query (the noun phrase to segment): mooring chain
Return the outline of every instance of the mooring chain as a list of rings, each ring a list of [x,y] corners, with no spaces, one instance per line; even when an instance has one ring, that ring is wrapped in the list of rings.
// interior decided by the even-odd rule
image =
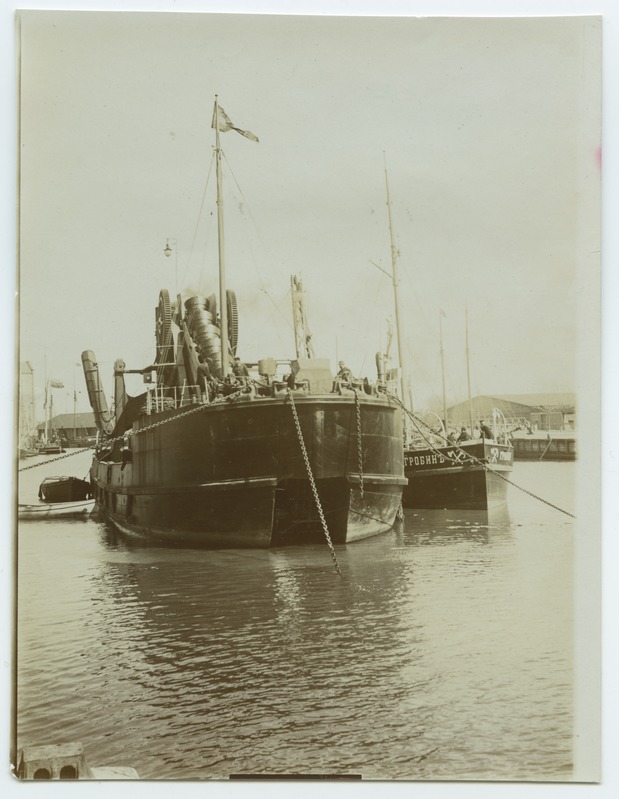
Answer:
[[[182,413],[153,423],[136,430],[129,430],[121,436],[112,439],[108,439],[102,443],[107,444],[122,440],[126,437],[135,436],[163,426],[170,422],[177,420],[184,417],[203,410],[210,406],[205,404],[200,404]]]
[[[363,462],[362,440],[361,427],[361,408],[357,391],[358,390],[354,389],[355,402],[356,408],[357,441],[358,458],[358,462],[360,482],[360,495],[363,500],[364,494],[364,485]]]
[[[455,447],[461,451],[468,457],[470,461],[483,467],[485,470],[490,472],[522,492],[556,510],[572,518],[577,518],[574,514],[548,501],[531,491],[517,484],[496,470],[492,469],[490,465],[464,450],[457,444],[448,443],[446,445]],[[417,421],[419,421],[430,429],[428,425],[421,420],[417,420],[412,414],[397,397],[393,397],[396,401],[417,427]],[[439,453],[443,457],[444,453]]]
[[[101,442],[99,446],[105,447],[113,444],[126,438],[144,433],[172,422],[189,415],[206,409],[214,404],[218,405],[235,400],[246,392],[241,390],[208,404],[199,404],[184,412],[151,424],[136,430],[128,430],[121,435],[113,438],[108,438]],[[83,452],[94,449],[94,447],[87,447],[41,462],[20,468],[19,472],[38,467]]]
[[[401,500],[398,509],[396,513],[396,521],[403,522],[405,517],[402,499]],[[398,398],[394,395],[386,391],[382,396],[386,397],[387,400],[390,407],[393,407],[390,400],[397,400],[396,405],[403,407]]]
[[[56,461],[70,457],[74,455],[88,451],[94,449],[93,447],[88,447],[84,448],[76,449],[69,453],[63,454],[53,458],[47,459],[44,461],[38,462],[18,469],[18,472],[21,472],[51,463]]]
[[[478,461],[479,464],[509,484],[513,486],[522,492],[556,510],[576,520],[576,515],[554,504],[525,488],[513,482],[500,473],[494,470],[481,461]]]
[[[297,434],[316,506],[328,546],[330,550],[335,569],[340,576],[343,576],[338,563],[335,551],[330,535],[320,500],[304,440],[297,411],[291,389],[287,390],[291,403],[291,407]]]
[[[220,405],[236,399],[247,392],[240,390],[225,397],[219,398],[215,401],[207,404],[199,404],[184,412],[159,421],[135,430],[129,430],[122,435],[112,439],[106,439],[105,444],[113,443],[117,441],[122,440],[126,437],[138,435],[156,428],[160,427],[184,417],[206,409],[215,405]]]

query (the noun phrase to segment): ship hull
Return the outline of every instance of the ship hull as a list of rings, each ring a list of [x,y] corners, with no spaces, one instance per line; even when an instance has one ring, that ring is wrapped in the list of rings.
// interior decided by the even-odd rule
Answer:
[[[408,483],[403,492],[403,504],[404,508],[433,509],[488,510],[506,502],[509,476],[513,467],[513,450],[511,446],[482,441],[449,447],[407,450],[404,455],[405,473]],[[473,461],[466,456],[472,456]]]
[[[324,541],[325,534],[304,459],[289,400],[268,398],[197,407],[189,414],[186,408],[142,416],[133,426],[129,455],[123,464],[119,449],[106,456],[96,455],[90,472],[98,508],[123,532],[163,542],[215,548],[265,547]],[[400,413],[383,401],[368,397],[360,402],[362,454],[360,469],[357,442],[357,410],[353,398],[300,396],[295,399],[304,444],[329,534],[334,543],[346,543],[390,530],[400,506],[404,479]]]

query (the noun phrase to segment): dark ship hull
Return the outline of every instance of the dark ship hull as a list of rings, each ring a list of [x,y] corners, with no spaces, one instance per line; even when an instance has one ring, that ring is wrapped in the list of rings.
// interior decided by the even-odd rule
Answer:
[[[85,501],[91,497],[91,487],[89,482],[75,477],[66,476],[46,477],[39,486],[39,499],[47,503]]]
[[[457,446],[406,450],[404,454],[405,475],[408,479],[408,486],[404,489],[402,502],[405,508],[433,509],[487,510],[506,501],[508,484],[507,479],[513,468],[513,448],[509,445],[478,441],[465,442]]]
[[[294,420],[290,398],[284,394],[278,397],[246,397],[227,403],[184,407],[138,415],[123,446],[118,440],[111,450],[97,452],[90,472],[98,508],[123,531],[161,541],[209,547],[264,547],[324,541],[325,537]],[[304,396],[295,392],[294,401],[319,499],[333,543],[346,543],[390,530],[395,520],[404,486],[401,413],[380,397],[362,396],[356,404],[354,395]],[[361,469],[358,456],[357,407],[360,415],[362,448]]]
[[[384,384],[371,386],[368,382],[334,378],[327,359],[315,358],[303,306],[300,280],[292,278],[292,297],[296,360],[266,357],[247,365],[238,357],[238,312],[235,293],[226,288],[220,133],[233,130],[257,142],[255,135],[233,126],[215,97],[212,127],[215,131],[218,240],[218,295],[177,294],[173,304],[166,289],[161,289],[155,313],[156,356],[153,363],[143,369],[127,370],[121,358],[114,366],[114,407],[109,411],[100,383],[93,351],[82,352],[85,377],[99,435],[90,477],[99,509],[122,530],[156,540],[210,547],[264,547],[329,540],[340,544],[384,532],[392,527],[400,505],[404,480],[401,411],[387,398]],[[123,380],[127,373],[141,373],[149,387],[144,395],[129,397]],[[173,252],[166,243],[165,256]]]

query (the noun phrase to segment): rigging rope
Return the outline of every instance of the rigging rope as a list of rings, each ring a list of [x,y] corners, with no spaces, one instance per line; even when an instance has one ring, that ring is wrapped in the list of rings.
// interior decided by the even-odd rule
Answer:
[[[251,208],[229,162],[223,150],[222,154],[227,166],[239,192],[243,203],[247,211],[259,241],[270,260],[272,261],[269,250],[262,237],[253,215]],[[256,259],[254,257],[253,252],[250,248],[253,264],[257,274],[260,285],[260,289],[272,303],[275,309],[290,329],[295,329],[289,317],[284,314],[281,309],[267,289]]]
[[[215,149],[213,151],[209,168],[204,187],[199,211],[197,216],[195,228],[187,263],[183,270],[181,277],[181,285],[184,281],[189,267],[189,262],[194,249],[198,233],[198,230],[202,216],[207,190],[211,175],[214,161],[215,161]]]

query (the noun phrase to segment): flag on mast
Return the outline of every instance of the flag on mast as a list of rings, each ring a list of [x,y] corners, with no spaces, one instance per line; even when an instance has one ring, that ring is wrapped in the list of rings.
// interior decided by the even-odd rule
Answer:
[[[64,388],[64,383],[61,381],[56,379],[50,378],[49,383],[50,388]]]
[[[240,129],[234,125],[224,110],[221,105],[215,104],[213,113],[212,128],[220,131],[221,132],[226,132],[232,129],[247,138],[256,142],[259,142],[259,138],[249,131]]]

